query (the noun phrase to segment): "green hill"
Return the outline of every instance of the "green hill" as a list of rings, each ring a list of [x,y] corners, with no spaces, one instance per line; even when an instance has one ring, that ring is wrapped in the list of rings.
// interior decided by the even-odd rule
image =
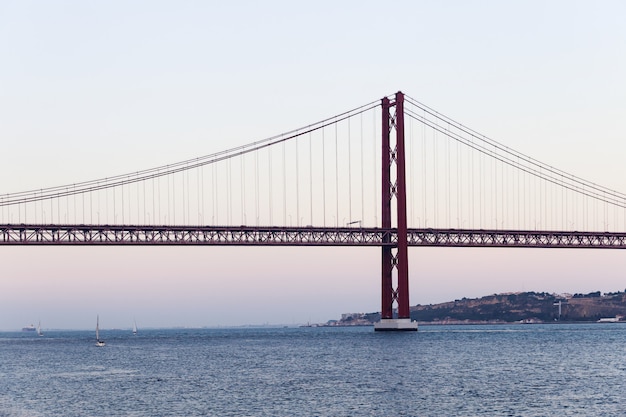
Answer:
[[[465,322],[469,323],[496,322],[543,322],[566,321],[597,321],[602,318],[626,317],[626,292],[619,292],[602,294],[598,291],[586,294],[565,295],[534,292],[528,292],[497,294],[472,299],[466,298],[438,304],[418,305],[411,307],[411,318],[420,322],[427,322],[435,324]],[[375,322],[380,319],[380,313],[361,314],[358,321]],[[345,315],[350,318],[337,323],[347,325],[358,320],[354,315]],[[559,317],[559,302],[561,306]]]

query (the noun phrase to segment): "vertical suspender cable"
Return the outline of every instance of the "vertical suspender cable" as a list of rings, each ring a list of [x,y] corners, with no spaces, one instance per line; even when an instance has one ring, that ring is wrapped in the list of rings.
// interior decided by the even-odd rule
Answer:
[[[377,115],[374,110],[372,113],[372,138],[373,136],[372,145],[372,163],[373,167],[372,171],[374,178],[374,190],[380,190],[381,188],[378,182],[377,164],[379,160],[377,157],[377,128]],[[378,203],[377,192],[372,193],[373,202],[374,226],[378,227],[379,225],[377,221],[378,213]]]
[[[546,183],[542,180],[541,167],[539,167],[539,177],[537,180],[539,183],[539,202],[540,200],[539,209],[543,209],[543,213],[540,211],[538,216],[540,220],[539,224],[541,227],[541,222],[548,222],[548,209],[547,211],[548,202],[546,196]],[[543,225],[548,231],[547,225],[548,224]]]
[[[604,226],[604,231],[608,231],[608,206],[606,202],[606,193],[603,193],[603,197],[605,202],[604,207],[604,221],[605,225]]]
[[[410,225],[414,227],[415,223],[414,209],[415,207],[414,201],[415,197],[414,186],[414,156],[415,144],[413,134],[414,119],[409,119],[409,140],[406,141],[406,148],[409,155],[408,175],[409,179],[410,205],[410,217],[411,221]]]
[[[485,226],[483,219],[484,215],[484,208],[483,177],[484,177],[483,170],[483,157],[482,153],[478,153],[478,164],[479,162],[478,171],[478,176],[479,198],[479,228],[484,228]]]
[[[202,165],[201,168],[201,190],[199,194],[200,194],[201,200],[201,220],[200,224],[203,226],[207,224],[207,219],[205,215],[205,200],[204,193],[205,189],[204,184],[204,165]]]
[[[160,175],[158,175],[157,180],[157,193],[158,213],[158,217],[159,223],[161,220],[161,216],[162,212],[161,207],[161,196]],[[160,174],[160,170],[158,170],[157,173]],[[156,213],[155,216],[156,218]]]
[[[245,177],[244,173],[245,169],[244,167],[245,163],[245,153],[239,157],[240,171],[240,224],[245,225],[245,214],[244,216],[245,210],[245,182],[244,177]]]
[[[219,210],[217,198],[217,173],[216,164],[213,164],[212,169],[212,176],[211,180],[212,184],[212,188],[211,192],[212,196],[212,217],[214,217],[214,225],[219,225]]]
[[[259,153],[258,149],[255,153],[255,193],[256,213],[255,211],[256,219],[256,226],[259,226],[260,210],[260,206],[259,183]]]
[[[578,221],[581,222],[578,224],[583,226],[577,226],[583,228],[583,230],[587,230],[585,228],[585,200],[581,199],[582,193],[584,190],[583,186],[581,184],[580,189],[582,190],[578,193],[574,193],[573,198],[577,201],[574,203],[574,207],[576,207],[577,216],[576,216]],[[580,207],[578,206],[579,202],[580,200]]]
[[[170,176],[172,180],[172,188],[171,192],[172,198],[172,213],[168,213],[170,218],[168,222],[171,226],[172,225],[176,224],[176,202],[175,181],[175,174],[171,174]],[[170,186],[169,179],[168,177],[168,206],[169,204]]]
[[[336,195],[335,206],[336,204],[336,217],[335,226],[338,227],[339,223],[339,188],[338,157],[338,145],[337,126],[337,122],[335,122],[335,165]]]
[[[148,224],[146,222],[146,181],[144,180],[140,182],[142,182],[143,198],[143,220],[144,224]]]
[[[313,219],[313,170],[312,147],[312,134],[313,133],[309,132],[309,182],[310,200],[309,198],[310,204],[310,219],[309,224],[312,225],[314,224]]]
[[[615,206],[612,207],[613,214],[614,230],[616,231],[620,230],[618,228],[618,221],[617,210]]]
[[[438,154],[437,138],[437,134],[435,130],[433,130],[433,137],[432,135],[433,143],[433,154],[434,152],[433,161],[433,188],[434,192],[433,205],[434,220],[433,218],[434,227],[439,227],[437,222],[438,218],[437,214],[438,198],[438,171],[437,173],[438,163],[437,165],[439,155]]]
[[[322,131],[322,175],[323,207],[322,206],[323,214],[323,226],[326,227],[326,180],[325,157],[325,129],[323,126]]]
[[[428,212],[427,203],[428,202],[427,195],[427,168],[426,163],[427,157],[426,152],[427,144],[427,140],[426,138],[427,134],[426,125],[422,123],[422,177],[423,191],[422,202],[421,204],[423,208],[423,218],[424,226],[422,227],[427,227],[427,210]],[[426,114],[424,110],[424,116]]]
[[[494,215],[494,220],[495,222],[494,229],[497,229],[498,221],[498,201],[497,178],[497,164],[495,159],[491,159],[491,164],[493,167],[493,171],[490,168],[490,174],[493,172],[492,191],[493,195],[492,200],[492,204]],[[497,156],[497,149],[494,145],[494,155]]]
[[[187,225],[191,224],[190,210],[191,202],[190,196],[191,192],[191,188],[189,174],[189,170],[188,165],[185,170],[186,189],[187,191],[187,201],[186,199],[187,210],[186,223]]]
[[[521,222],[520,224],[521,216],[521,191],[520,178],[521,172],[517,169],[515,169],[514,172],[516,174],[517,178],[517,226],[518,230],[521,230]],[[519,164],[519,155],[518,158],[518,166]]]
[[[501,199],[500,200],[500,228],[503,229],[508,227],[508,222],[510,211],[510,191],[511,189],[509,185],[511,178],[508,172],[508,168],[505,163],[497,162],[498,166],[496,173],[499,167],[500,173],[500,183],[499,181]],[[507,224],[505,227],[505,222]]]
[[[232,210],[231,202],[232,202],[231,198],[232,190],[230,186],[231,178],[231,173],[230,168],[231,160],[227,159],[225,163],[225,181],[224,186],[226,193],[226,225],[231,225],[231,208]]]
[[[461,173],[462,165],[460,151],[460,142],[456,140],[456,153],[455,155],[457,164],[456,171],[456,179],[457,201],[457,208],[456,212],[457,218],[457,228],[461,228],[461,216],[462,218],[461,209],[462,205],[461,188]]]
[[[152,186],[152,224],[155,225],[156,223],[156,213],[155,194],[155,185],[154,178],[153,176],[151,180]]]
[[[200,172],[202,168],[202,166],[198,167],[200,168],[196,168],[196,202],[197,208],[196,223],[197,225],[201,225],[201,221],[200,220],[201,216],[200,201],[201,190],[200,187],[201,182],[200,181]]]
[[[299,138],[296,138],[295,143],[295,151],[296,173],[296,225],[300,227],[300,221],[299,200],[299,148],[298,143],[299,145]]]
[[[450,228],[452,227],[450,219],[451,219],[451,175],[450,152],[450,147],[449,138],[446,138],[445,144],[447,156],[447,214],[448,218],[446,227]]]
[[[113,196],[113,223],[116,224],[117,222],[117,218],[116,220],[117,215],[116,214],[116,187],[114,187],[112,188]],[[67,197],[66,202],[67,202],[66,206],[68,213],[69,211],[69,197]],[[68,219],[69,221],[69,217],[68,215]]]
[[[242,178],[242,215],[245,220],[243,224],[247,224],[247,219],[245,214],[246,210],[246,181],[245,158],[246,154],[245,154],[241,156]]]
[[[268,205],[269,211],[269,225],[273,225],[273,174],[272,151],[273,147],[268,147],[268,167],[269,197],[269,201]]]
[[[497,177],[495,169],[496,169],[495,162],[496,161],[492,158],[487,159],[488,163],[487,170],[487,174],[489,178],[489,193],[491,198],[489,202],[491,214],[491,220],[488,219],[488,223],[495,222],[493,228],[497,230],[497,190],[496,177]]]
[[[283,225],[285,226],[287,225],[286,218],[287,214],[286,213],[287,209],[286,208],[286,168],[285,147],[285,142],[282,142],[282,153],[283,165],[282,163],[283,171],[283,176],[282,174],[283,182]]]
[[[551,215],[551,226],[554,230],[558,230],[558,224],[559,206],[558,197],[557,195],[560,187],[556,186],[553,184],[548,184],[551,190],[548,194],[552,197],[551,200],[551,205],[550,209]]]
[[[348,204],[349,208],[348,213],[348,222],[352,222],[352,182],[351,159],[351,118],[347,119],[348,127]]]
[[[471,182],[471,192],[470,215],[471,223],[470,227],[474,229],[475,221],[475,188],[474,173],[475,169],[474,164],[474,153],[472,149],[468,150],[470,161],[469,165],[470,175],[469,177]],[[474,141],[472,137],[471,142],[473,146]]]
[[[140,215],[139,186],[139,182],[136,182],[137,187],[137,221],[139,224]],[[128,199],[129,203],[129,217],[131,217],[130,213],[131,213],[131,201],[130,194]],[[144,188],[144,222],[145,220],[145,186]],[[130,188],[129,186],[129,190],[130,192]]]
[[[562,230],[567,230],[567,220],[568,216],[567,209],[567,191],[565,187],[563,187],[563,175],[561,174],[560,188],[561,190],[561,215],[562,219],[561,226]]]
[[[364,144],[363,135],[363,112],[360,115],[360,168],[361,190],[361,215],[360,217],[362,226],[365,221],[364,206],[364,153],[363,148]]]

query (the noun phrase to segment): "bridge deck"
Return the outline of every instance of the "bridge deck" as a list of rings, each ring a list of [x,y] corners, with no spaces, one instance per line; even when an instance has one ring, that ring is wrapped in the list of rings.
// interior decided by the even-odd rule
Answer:
[[[366,228],[290,227],[214,226],[149,226],[65,225],[5,224],[0,226],[0,245],[85,245],[94,246],[109,245],[132,246],[194,245],[279,246],[394,246],[397,241],[396,229]],[[408,229],[408,246],[457,247],[517,247],[626,249],[626,233],[601,232],[497,230],[442,229]]]

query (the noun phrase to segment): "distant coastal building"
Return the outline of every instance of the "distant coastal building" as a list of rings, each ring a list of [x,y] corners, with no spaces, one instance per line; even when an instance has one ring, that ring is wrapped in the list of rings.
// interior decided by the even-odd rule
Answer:
[[[343,313],[340,320],[333,323],[328,322],[328,325],[333,326],[368,326],[372,325],[372,321],[367,318],[365,313]]]

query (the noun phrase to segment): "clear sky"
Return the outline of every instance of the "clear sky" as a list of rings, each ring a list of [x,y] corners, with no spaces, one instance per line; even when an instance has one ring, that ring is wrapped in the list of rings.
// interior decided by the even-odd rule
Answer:
[[[401,90],[469,127],[546,163],[625,193],[626,115],[626,4],[620,1],[567,1],[418,1],[218,2],[116,1],[0,2],[0,193],[28,190],[126,173],[192,158],[240,145],[313,122]],[[341,313],[380,311],[380,262],[378,249],[314,248],[45,248],[5,247],[0,249],[0,329],[15,329],[41,320],[44,328],[92,328],[99,313],[102,327],[131,327],[134,318],[140,326],[187,326],[322,322],[339,317]],[[432,303],[509,291],[587,292],[624,290],[623,268],[626,253],[619,251],[568,250],[414,249],[410,249],[411,304]]]

